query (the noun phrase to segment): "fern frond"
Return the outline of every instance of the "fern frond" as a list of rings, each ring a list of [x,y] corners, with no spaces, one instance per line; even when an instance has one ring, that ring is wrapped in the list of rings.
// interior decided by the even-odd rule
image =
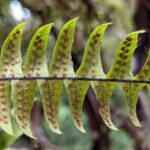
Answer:
[[[62,133],[59,126],[58,111],[63,85],[64,84],[68,95],[70,108],[74,124],[78,130],[84,133],[85,131],[82,121],[82,109],[85,96],[90,85],[92,86],[99,104],[99,111],[105,124],[110,128],[114,130],[118,130],[113,123],[111,119],[110,108],[110,99],[114,90],[118,83],[110,81],[87,81],[86,78],[91,78],[95,79],[102,78],[106,80],[109,79],[118,79],[143,80],[150,79],[149,73],[150,59],[150,53],[141,71],[134,77],[131,72],[131,60],[138,41],[138,35],[144,32],[143,30],[130,33],[121,43],[116,53],[115,62],[106,76],[103,71],[100,54],[100,48],[104,33],[110,23],[106,23],[99,26],[92,32],[87,42],[82,62],[76,73],[74,72],[71,54],[72,45],[74,40],[74,35],[76,24],[78,18],[74,18],[65,24],[62,28],[60,32],[53,52],[52,61],[48,69],[45,56],[48,37],[52,26],[52,24],[47,24],[36,31],[30,42],[25,63],[22,68],[22,59],[20,47],[22,31],[26,23],[22,23],[13,29],[4,42],[2,48],[0,58],[0,78],[9,77],[20,77],[25,80],[16,79],[18,80],[7,81],[1,80],[0,83],[0,127],[9,134],[13,135],[13,130],[11,110],[14,108],[14,116],[20,128],[18,136],[22,132],[28,136],[34,138],[30,125],[30,114],[33,106],[35,94],[35,89],[37,84],[40,91],[44,111],[44,115],[51,130],[56,133],[60,134]],[[127,107],[130,119],[135,126],[140,126],[140,124],[136,114],[136,107],[138,95],[140,91],[147,83],[119,83],[124,91],[126,98]],[[36,80],[27,80],[27,77],[41,77],[42,80],[34,79]],[[49,81],[43,77],[53,77],[53,79]],[[72,80],[75,78],[85,78],[85,80]],[[58,80],[58,78],[62,78],[64,80]],[[68,80],[70,76],[72,79]]]

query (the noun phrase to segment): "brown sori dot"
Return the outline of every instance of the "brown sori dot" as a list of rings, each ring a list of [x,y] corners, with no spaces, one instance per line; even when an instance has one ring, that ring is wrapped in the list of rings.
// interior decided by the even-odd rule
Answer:
[[[90,46],[93,47],[94,46],[93,42],[90,42]]]
[[[6,103],[5,99],[1,98],[1,104],[5,105]]]
[[[25,100],[29,98],[28,95],[24,95],[24,98]]]
[[[36,76],[40,76],[40,73],[38,72],[36,72]]]
[[[19,114],[18,117],[21,121],[23,118],[23,114]]]
[[[67,70],[66,66],[63,66],[63,71],[67,71]]]
[[[60,52],[59,51],[60,55],[58,59],[60,60],[61,58],[66,56],[66,55],[63,49],[62,48],[59,50]]]
[[[121,61],[119,60],[118,59],[116,63],[118,64],[121,64]]]
[[[13,61],[12,60],[11,65],[15,65],[16,63],[17,62]]]
[[[33,49],[32,52],[33,54],[36,53],[36,49]]]
[[[52,72],[52,76],[56,77],[57,75],[57,73],[56,72]]]
[[[8,52],[4,52],[4,55],[8,57],[11,55],[10,52],[6,51]]]
[[[27,117],[27,115],[26,114],[22,114],[22,116],[25,120]]]
[[[5,77],[6,76],[4,72],[2,72],[1,74],[0,72],[0,76]]]
[[[40,65],[42,62],[42,60],[38,59],[36,60],[38,65]]]
[[[34,42],[34,46],[37,46],[38,45],[38,41],[37,40]]]
[[[41,55],[40,51],[39,53],[38,51],[35,55],[35,57],[40,57]]]
[[[43,41],[44,40],[40,39],[37,41],[41,44]]]
[[[41,67],[37,66],[36,65],[35,70],[39,71],[41,69],[39,68]]]
[[[15,40],[18,36],[15,32],[13,35],[13,36]]]
[[[96,37],[100,37],[100,33],[96,33]]]
[[[5,119],[9,118],[5,115],[3,115],[3,118]]]
[[[37,35],[39,36],[36,36],[36,39],[39,40],[41,36]]]
[[[0,86],[0,90],[3,90],[4,88],[4,86]]]
[[[82,86],[82,82],[81,81],[77,81],[77,84],[80,86]]]
[[[28,102],[26,98],[25,98],[23,102],[25,103],[23,104],[27,104]]]
[[[69,38],[65,35],[63,37],[64,41],[68,41]]]
[[[54,64],[54,68],[56,69],[60,69],[60,65],[58,64]]]
[[[124,66],[128,63],[124,61],[122,64]]]
[[[8,71],[8,68],[3,68],[3,72],[4,70],[5,72]]]
[[[20,103],[18,106],[19,111],[20,110],[22,109],[22,105]]]
[[[119,77],[120,79],[124,79],[124,75],[120,75]]]
[[[92,78],[96,77],[96,73],[94,72],[92,72],[91,75],[91,77],[94,77]]]
[[[123,43],[125,46],[127,43],[126,39]]]
[[[78,119],[76,120],[79,127],[81,127],[81,121]]]
[[[124,51],[125,49],[125,47],[121,47],[121,50]]]
[[[145,69],[142,71],[146,74],[149,72],[147,71],[149,70]]]
[[[10,72],[14,72],[14,69],[12,68],[10,68]]]
[[[58,128],[57,124],[54,124],[53,126],[56,130]]]
[[[128,85],[125,85],[123,88],[123,90],[128,90],[129,89]]]
[[[94,44],[98,43],[98,40],[96,39],[94,39]]]
[[[18,100],[21,101],[23,100],[23,97],[18,97]]]
[[[26,127],[25,122],[21,122],[20,124],[22,128],[25,128]]]
[[[124,74],[126,72],[124,71],[126,70],[122,69],[119,71]]]
[[[143,79],[143,75],[142,74],[138,76],[140,78],[138,79]]]
[[[120,52],[119,57],[123,57],[123,53],[121,53]]]
[[[94,47],[92,47],[92,51],[96,51],[97,49]]]
[[[16,94],[21,94],[22,92],[21,88],[20,90],[19,88],[16,92],[18,93]]]
[[[3,107],[2,110],[4,113],[6,111],[6,107]]]
[[[128,53],[129,51],[129,49],[126,49],[125,53]]]
[[[68,29],[64,29],[64,33],[67,33],[68,31]]]
[[[130,42],[131,40],[132,42],[132,38],[128,37],[127,38],[126,40]]]
[[[42,45],[41,44],[37,46],[37,49],[40,50],[42,49]]]
[[[15,74],[13,73],[9,74],[13,77],[15,77]]]
[[[90,58],[88,57],[84,60],[89,63],[90,62]]]
[[[67,45],[63,44],[62,47],[64,49],[68,48],[67,47]]]
[[[3,122],[5,123],[3,124],[8,124],[8,122],[5,118]]]
[[[123,59],[127,59],[127,55],[124,55]]]
[[[91,53],[91,50],[87,50],[87,54],[90,55],[91,55],[92,51]]]
[[[21,32],[18,30],[17,29],[16,34],[19,34]]]
[[[67,76],[67,73],[64,71],[63,70],[61,74],[63,78],[64,77]]]
[[[148,60],[147,63],[147,65],[150,65],[150,60]]]
[[[28,91],[29,89],[28,85],[27,87],[26,85],[24,88],[25,91]]]
[[[46,80],[42,82],[42,86],[46,87],[47,85],[47,81]]]
[[[115,68],[114,71],[117,72],[120,70],[117,68]]]
[[[0,85],[3,86],[4,86],[4,81],[0,81]]]
[[[10,42],[8,45],[9,48],[14,48],[15,46],[14,42]]]
[[[53,118],[52,117],[51,121],[54,125],[56,122],[57,121]]]
[[[93,61],[91,62],[93,66],[96,65],[96,61]]]
[[[81,77],[85,77],[85,74],[83,73],[82,72]]]
[[[127,47],[131,46],[131,43],[129,43],[126,45]]]
[[[10,62],[9,60],[5,60],[4,63],[5,64],[7,65],[11,63]]]

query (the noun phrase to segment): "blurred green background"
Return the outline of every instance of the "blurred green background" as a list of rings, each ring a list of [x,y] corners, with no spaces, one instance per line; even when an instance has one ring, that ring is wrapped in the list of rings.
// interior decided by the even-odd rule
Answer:
[[[130,32],[140,29],[146,29],[147,33],[143,34],[140,38],[139,43],[132,61],[132,68],[134,74],[138,73],[146,58],[148,49],[150,46],[150,0],[0,0],[0,46],[2,46],[3,42],[13,27],[22,22],[27,21],[28,23],[25,29],[22,40],[22,48],[23,62],[25,59],[28,45],[33,34],[40,26],[50,22],[54,22],[54,26],[48,40],[47,53],[47,63],[50,64],[53,50],[59,31],[64,23],[75,17],[80,16],[77,24],[72,52],[73,61],[75,70],[78,68],[81,62],[86,42],[90,34],[95,27],[103,23],[109,22],[113,23],[106,32],[102,43],[101,52],[102,63],[105,73],[107,73],[113,63],[116,51],[120,41],[122,40],[124,36]],[[0,130],[0,150],[6,149],[7,150],[150,150],[150,105],[149,98],[150,100],[150,95],[146,87],[140,94],[137,110],[138,116],[143,126],[142,128],[135,128],[130,122],[126,112],[123,94],[118,87],[117,87],[113,94],[111,104],[111,108],[113,120],[120,129],[120,131],[118,132],[110,130],[104,125],[98,112],[98,105],[95,99],[92,89],[90,88],[86,96],[84,105],[83,114],[84,125],[87,132],[86,134],[80,133],[74,126],[72,122],[68,104],[68,101],[65,89],[63,90],[61,103],[59,110],[60,125],[64,135],[57,135],[51,132],[46,123],[43,114],[41,99],[38,88],[36,92],[36,100],[32,111],[31,118],[32,129],[38,140],[30,139],[24,135],[20,136],[20,132],[16,137],[10,136]]]

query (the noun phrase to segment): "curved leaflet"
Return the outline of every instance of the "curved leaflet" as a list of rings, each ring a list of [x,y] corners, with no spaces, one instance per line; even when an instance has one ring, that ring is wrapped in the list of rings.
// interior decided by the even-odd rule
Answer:
[[[53,53],[52,61],[49,69],[46,63],[46,57],[45,55],[48,37],[52,26],[52,24],[48,24],[37,30],[30,43],[25,64],[22,68],[22,60],[20,47],[22,31],[26,23],[22,23],[13,29],[6,39],[2,47],[0,59],[0,77],[53,77],[73,77],[78,78],[78,77],[114,79],[126,79],[143,80],[150,79],[149,74],[150,67],[150,51],[146,61],[141,71],[134,77],[131,72],[131,59],[134,51],[137,45],[138,37],[139,34],[144,32],[143,30],[131,33],[122,41],[118,49],[113,65],[107,75],[104,74],[102,67],[100,56],[100,49],[101,43],[105,30],[110,23],[103,24],[97,27],[91,34],[87,42],[82,62],[76,73],[74,72],[71,54],[71,50],[74,38],[74,34],[77,18],[75,18],[66,23],[62,28],[59,34]],[[111,129],[118,130],[111,121],[110,109],[109,107],[110,99],[114,90],[118,83],[101,81],[71,80],[30,80],[15,80],[11,81],[0,81],[0,127],[9,134],[13,134],[12,120],[11,116],[14,116],[21,130],[18,130],[19,134],[23,133],[30,137],[34,138],[33,134],[30,127],[30,114],[34,102],[36,83],[38,85],[42,99],[44,114],[48,124],[52,131],[61,135],[61,131],[59,127],[58,111],[63,85],[64,83],[69,99],[69,103],[73,121],[77,129],[84,133],[85,131],[82,121],[82,108],[87,90],[91,84],[99,104],[99,111],[106,125]],[[140,91],[146,84],[134,83],[120,83],[125,94],[128,112],[132,123],[136,126],[140,126],[140,124],[136,114],[136,107],[138,95]],[[11,115],[11,108],[14,107],[14,115]],[[13,102],[10,101],[12,97]]]
[[[51,26],[51,24],[47,24],[39,29],[37,31],[34,35],[31,41],[27,52],[27,56],[25,64],[23,67],[22,76],[28,77],[33,76],[47,76],[48,74],[48,69],[46,63],[45,55],[45,51],[47,43],[48,36]],[[15,103],[14,107],[15,109],[15,113],[16,119],[20,127],[24,134],[28,135],[30,137],[34,138],[34,137],[30,128],[30,115],[34,100],[36,84],[36,81],[24,80],[25,81],[20,80],[22,81],[13,81],[13,95]]]
[[[137,102],[139,94],[142,89],[146,84],[142,83],[143,84],[139,83],[127,83],[123,85],[123,89],[126,97],[127,108],[129,116],[132,122],[135,126],[140,127],[141,125],[137,117],[136,110]],[[144,65],[141,70],[133,79],[134,80],[149,80],[150,78],[149,79],[150,69],[150,53],[149,51],[148,56]]]
[[[20,73],[21,69],[20,64],[22,61],[20,49],[21,38],[22,32],[23,29],[26,24],[27,23],[22,23],[13,29],[4,42],[1,50],[0,63],[0,77],[14,77],[20,75]],[[9,134],[13,134],[12,124],[11,119],[11,81],[0,81],[0,125],[3,130]]]

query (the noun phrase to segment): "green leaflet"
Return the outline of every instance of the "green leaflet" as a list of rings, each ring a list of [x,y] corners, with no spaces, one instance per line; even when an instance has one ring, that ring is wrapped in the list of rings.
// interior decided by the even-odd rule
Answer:
[[[43,76],[47,77],[48,75],[48,70],[46,62],[46,58],[45,55],[47,43],[48,37],[52,24],[48,24],[44,26],[37,30],[32,39],[29,45],[28,52],[27,51],[27,56],[25,64],[23,68],[24,75],[35,77],[39,76]]]
[[[77,19],[78,18],[75,18],[66,23],[62,28],[57,39],[55,48],[54,48],[51,66],[49,72],[49,76],[54,77],[58,76],[59,77],[63,77],[72,75],[74,73],[72,65],[71,56],[71,47],[73,42],[74,36],[74,32]],[[42,81],[41,88],[41,93],[43,101],[44,113],[47,121],[51,130],[55,132],[56,133],[61,134],[61,132],[59,128],[58,113],[59,102],[60,100],[63,84],[63,81],[53,80],[49,81]]]
[[[13,77],[19,75],[20,75],[20,71],[21,69],[20,64],[22,60],[21,61],[21,56],[20,47],[22,31],[26,23],[22,23],[13,29],[4,42],[2,47],[0,59],[0,76],[3,77]],[[11,81],[0,81],[0,121],[0,126],[3,130],[9,134],[13,134],[13,132],[11,120]]]
[[[25,64],[23,68],[22,76],[28,76],[26,77],[35,76],[47,76],[48,74],[48,69],[46,63],[45,53],[47,42],[48,36],[51,26],[51,24],[47,24],[49,25],[46,25],[37,30],[37,31],[34,35],[31,41],[28,49],[27,56]],[[30,137],[34,138],[34,137],[30,128],[30,115],[34,100],[36,84],[36,81],[32,81],[28,80],[30,81],[13,81],[13,85],[12,83],[13,89],[14,104],[15,112],[15,116],[18,123],[20,127],[24,134],[28,135]]]
[[[146,84],[142,83],[144,84],[138,83],[127,83],[125,84],[124,82],[123,87],[123,88],[126,98],[127,108],[129,115],[130,118],[132,122],[135,126],[140,127],[141,125],[137,117],[136,111],[136,107],[139,94],[141,90]],[[144,65],[140,72],[132,79],[134,80],[149,80],[150,78],[149,79],[150,69],[150,52],[149,50],[148,56]]]
[[[136,31],[138,32],[133,32],[128,35],[121,43],[118,50],[117,51],[114,63],[112,67],[106,76],[106,79],[116,78],[121,79],[128,78],[132,78],[131,69],[130,70],[131,59],[134,51],[137,45],[137,41],[138,35],[139,33],[143,33],[143,31]],[[109,104],[110,102],[110,98],[112,95],[113,91],[115,88],[117,83],[109,82],[99,82],[99,84],[97,83],[96,87],[95,85],[95,90],[94,90],[99,103],[99,110],[103,120],[108,127],[114,130],[118,130],[113,124],[111,120]]]
[[[88,40],[86,45],[82,63],[78,70],[77,71],[75,76],[78,77],[96,77],[101,76],[104,74],[102,70],[100,70],[101,66],[100,55],[100,49],[101,41],[103,37],[104,32],[106,28],[110,23],[107,23],[97,27],[91,34]],[[72,114],[73,121],[75,125],[81,132],[85,133],[85,132],[82,121],[82,108],[85,96],[86,93],[90,84],[90,82],[88,81],[65,81],[65,84],[67,91],[69,99],[71,112]]]

